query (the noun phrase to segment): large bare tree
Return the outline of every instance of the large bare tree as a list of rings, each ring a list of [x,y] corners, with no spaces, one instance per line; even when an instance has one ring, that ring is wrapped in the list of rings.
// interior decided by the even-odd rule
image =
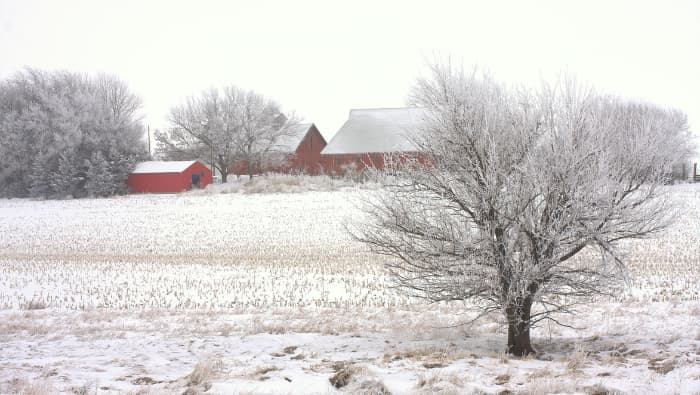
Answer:
[[[400,288],[410,294],[433,301],[467,300],[484,313],[501,312],[508,329],[507,352],[519,356],[535,353],[530,340],[530,329],[542,320],[558,320],[554,313],[571,312],[574,305],[589,300],[593,295],[614,295],[626,273],[620,247],[625,240],[649,237],[663,230],[673,219],[665,183],[670,165],[691,151],[691,137],[684,114],[646,104],[625,102],[615,97],[601,95],[566,80],[554,87],[545,86],[538,90],[510,89],[493,81],[489,76],[438,65],[432,67],[432,77],[418,80],[412,100],[427,111],[422,125],[412,133],[421,151],[429,158],[427,167],[424,160],[399,160],[384,188],[366,203],[370,221],[355,228],[353,234],[377,253],[388,257],[384,262]]]
[[[228,173],[233,165],[238,162],[245,163],[251,178],[254,170],[276,162],[281,157],[276,150],[280,141],[293,132],[296,119],[292,116],[283,114],[279,105],[274,101],[253,91],[247,91],[231,85],[220,90],[212,89],[196,97],[191,97],[183,104],[172,109],[169,118],[172,127],[166,132],[156,134],[160,153],[167,158],[178,159],[199,159],[211,164],[222,174],[222,181],[226,182]]]

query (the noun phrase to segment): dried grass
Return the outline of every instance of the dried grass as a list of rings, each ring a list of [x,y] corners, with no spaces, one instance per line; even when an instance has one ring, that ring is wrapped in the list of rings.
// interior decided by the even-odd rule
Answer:
[[[528,380],[533,380],[552,377],[554,376],[554,372],[553,372],[548,368],[544,367],[546,368],[537,369],[531,372],[528,376]]]
[[[507,373],[505,373],[503,374],[497,375],[494,380],[494,383],[498,385],[503,385],[507,384],[510,380],[511,379],[511,375]]]
[[[545,395],[561,393],[583,393],[593,395],[617,395],[621,394],[619,391],[605,387],[604,385],[600,383],[592,385],[581,385],[575,380],[569,380],[544,379],[531,382],[517,393],[524,395]]]
[[[172,395],[174,390],[170,389],[157,388],[150,386],[145,386],[147,387],[142,387],[132,391],[127,392],[126,395]]]
[[[357,395],[391,395],[390,391],[388,390],[380,379],[376,377],[371,377],[359,378],[355,377],[357,378],[351,382],[347,389],[349,393]]]
[[[56,394],[59,392],[53,388],[49,382],[45,381],[29,380],[22,378],[14,378],[9,381],[7,385],[0,386],[0,393],[24,395],[45,395]]]
[[[466,358],[471,355],[455,346],[427,346],[401,352],[393,353],[385,353],[383,357],[383,362],[386,363],[404,359],[408,359],[421,362],[423,366],[430,369],[444,367],[455,361]]]
[[[259,176],[256,176],[251,180],[246,176],[237,177],[232,175],[226,184],[215,184],[209,185],[204,191],[194,191],[189,194],[217,194],[240,193],[246,194],[269,193],[295,193],[313,191],[334,191],[346,188],[356,187],[369,188],[375,188],[378,186],[373,183],[359,183],[351,178],[335,178],[325,175],[314,176],[299,174],[290,174],[270,173]]]
[[[219,358],[209,356],[211,357],[206,357],[197,362],[192,372],[184,378],[186,378],[189,385],[201,385],[206,383],[218,374],[220,373],[223,368],[223,361]]]
[[[27,310],[42,310],[47,308],[47,304],[45,301],[38,299],[32,299],[28,301],[22,306],[22,309]]]
[[[589,353],[587,349],[583,344],[579,343],[576,346],[573,352],[568,356],[567,365],[567,371],[574,373],[578,372],[587,365],[588,361]]]
[[[442,371],[437,372],[420,376],[416,385],[416,394],[440,394],[444,395],[461,394],[466,393],[465,388],[464,389],[466,379],[464,374],[449,373]]]
[[[336,388],[340,389],[348,385],[353,376],[361,373],[363,369],[350,363],[344,362],[339,362],[333,365],[335,372],[335,374],[329,378],[329,382]]]
[[[340,361],[333,364],[335,374],[329,378],[329,382],[337,389],[342,389],[349,393],[361,395],[388,395],[390,393],[381,380],[367,368],[353,364],[349,362]]]
[[[666,359],[664,358],[656,358],[654,359],[650,359],[648,363],[648,369],[664,375],[672,371],[676,368],[678,364],[675,358]]]

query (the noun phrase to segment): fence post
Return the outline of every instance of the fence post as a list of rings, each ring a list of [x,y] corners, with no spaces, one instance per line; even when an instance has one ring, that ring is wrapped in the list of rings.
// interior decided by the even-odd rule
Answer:
[[[686,169],[685,162],[682,162],[681,176],[681,180],[684,182],[687,182],[686,171]]]

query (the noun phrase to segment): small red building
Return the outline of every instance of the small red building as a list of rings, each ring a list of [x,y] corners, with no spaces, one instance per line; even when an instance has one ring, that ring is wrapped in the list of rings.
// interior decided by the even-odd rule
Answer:
[[[350,111],[349,118],[321,152],[321,161],[324,172],[328,174],[345,174],[351,172],[360,173],[366,168],[384,169],[386,158],[402,161],[407,158],[416,157],[423,163],[427,162],[414,142],[414,138],[420,131],[421,123],[425,115],[425,110],[421,108],[409,107],[401,108],[355,109]]]
[[[269,165],[262,168],[258,167],[251,170],[255,174],[260,174],[266,172],[297,173],[303,173],[313,175],[318,175],[321,170],[320,162],[322,149],[326,146],[326,141],[317,128],[313,123],[296,125],[287,135],[281,137],[276,143],[272,151],[272,155],[280,155],[281,158],[276,165]],[[239,161],[230,167],[230,174],[243,175],[248,175],[248,166],[247,161]]]
[[[203,188],[212,183],[212,173],[208,168],[198,161],[149,161],[139,163],[128,177],[127,183],[130,191],[134,193],[175,193],[189,190],[193,188]]]

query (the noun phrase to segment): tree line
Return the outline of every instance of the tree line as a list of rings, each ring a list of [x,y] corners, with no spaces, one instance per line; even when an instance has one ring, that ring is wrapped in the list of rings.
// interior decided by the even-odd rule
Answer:
[[[131,92],[123,81],[108,75],[89,76],[63,71],[49,72],[28,68],[0,82],[0,195],[6,197],[58,197],[107,196],[125,192],[125,181],[135,162],[147,156],[143,138],[143,127],[137,114],[142,101]]]
[[[67,71],[49,71],[28,68],[0,81],[0,197],[24,197],[55,198],[116,195],[126,193],[126,179],[137,162],[150,159],[141,113],[142,101],[122,80],[110,75],[91,76]],[[173,107],[169,116],[170,128],[155,134],[157,158],[165,160],[199,160],[217,169],[224,183],[232,165],[238,161],[246,162],[250,178],[255,169],[280,162],[285,158],[276,146],[293,131],[297,121],[293,115],[283,113],[276,102],[257,93],[230,86],[219,90],[213,89],[187,99],[180,105]]]

